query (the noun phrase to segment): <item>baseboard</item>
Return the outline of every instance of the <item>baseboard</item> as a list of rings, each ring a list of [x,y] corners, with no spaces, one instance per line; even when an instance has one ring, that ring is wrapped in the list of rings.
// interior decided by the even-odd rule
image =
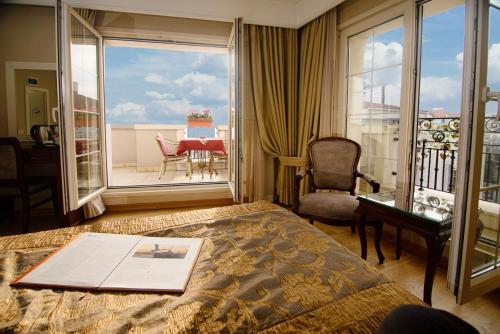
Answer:
[[[205,199],[185,201],[154,202],[152,203],[135,203],[127,204],[107,205],[105,209],[109,212],[121,212],[143,210],[153,210],[166,209],[185,208],[189,207],[210,206],[222,206],[235,204],[231,198],[221,198],[219,199]]]

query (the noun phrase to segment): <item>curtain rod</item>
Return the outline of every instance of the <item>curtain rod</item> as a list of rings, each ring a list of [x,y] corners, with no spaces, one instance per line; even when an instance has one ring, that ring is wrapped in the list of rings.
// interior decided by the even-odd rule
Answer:
[[[141,38],[121,37],[107,36],[103,35],[103,39],[108,40],[122,41],[139,42],[151,43],[164,44],[183,45],[188,46],[211,47],[216,48],[227,48],[227,45],[219,44],[202,43],[190,42],[186,42],[171,40],[146,39]]]

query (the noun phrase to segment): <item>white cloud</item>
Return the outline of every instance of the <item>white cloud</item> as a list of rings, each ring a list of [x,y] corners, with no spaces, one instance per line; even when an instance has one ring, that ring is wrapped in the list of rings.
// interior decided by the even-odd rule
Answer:
[[[167,93],[162,93],[155,91],[147,91],[145,94],[150,97],[154,99],[160,100],[168,98],[172,98],[175,97],[171,94]]]
[[[461,82],[462,81],[447,77],[440,77],[430,76],[428,77],[422,77],[420,85],[420,96],[421,100],[427,101],[443,102],[448,101],[454,99],[460,98],[461,90]]]
[[[488,83],[500,83],[500,43],[495,43],[491,45],[488,51]],[[461,52],[456,55],[456,60],[461,69],[463,65],[463,52]]]
[[[185,98],[179,99],[169,99],[155,100],[151,102],[151,107],[155,112],[156,116],[186,115],[194,109],[199,110],[203,109],[203,106],[191,104],[189,100]]]
[[[195,97],[207,98],[211,99],[220,100],[227,100],[227,81],[223,79],[219,79],[215,76],[201,73],[197,72],[191,72],[173,81],[182,89],[187,90],[189,95]]]
[[[492,44],[492,45],[489,50],[488,57],[489,68],[488,69],[488,81],[492,83],[499,83],[500,81],[500,43],[495,43],[497,44]]]
[[[402,63],[403,46],[399,43],[395,42],[391,42],[387,44],[379,42],[365,44],[367,45],[365,46],[364,59],[364,64],[365,68],[372,68],[376,69],[392,65],[397,65]],[[372,60],[373,62],[373,68],[372,65]]]
[[[215,82],[217,78],[215,76],[201,73],[197,72],[191,72],[173,81],[177,84],[181,86],[207,85],[211,84]]]
[[[169,80],[160,75],[156,73],[148,73],[144,78],[145,81],[147,82],[159,84],[168,84],[170,83]]]
[[[131,102],[124,102],[126,103],[121,103],[117,105],[109,111],[108,110],[108,115],[115,119],[120,120],[120,122],[130,121],[131,122],[144,122],[148,120],[145,106],[143,105]]]

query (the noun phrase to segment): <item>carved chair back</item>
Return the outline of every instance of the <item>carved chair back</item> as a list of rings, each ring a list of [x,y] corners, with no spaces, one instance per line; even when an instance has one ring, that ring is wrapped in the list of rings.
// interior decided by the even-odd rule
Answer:
[[[361,153],[361,148],[359,144],[349,139],[338,137],[324,137],[311,142],[309,146],[309,166],[312,170],[312,180],[311,185],[313,189],[330,189],[334,190],[349,191],[353,196],[356,186],[356,180],[358,174],[357,168]]]

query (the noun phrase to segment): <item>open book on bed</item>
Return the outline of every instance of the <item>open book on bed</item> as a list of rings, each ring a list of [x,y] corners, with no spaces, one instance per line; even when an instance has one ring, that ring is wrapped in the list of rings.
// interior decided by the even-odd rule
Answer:
[[[153,291],[184,292],[204,240],[196,238],[173,238],[151,237],[97,233],[83,233],[74,240],[47,256],[30,270],[11,284],[15,286],[46,287],[53,287],[92,290],[133,291]]]

